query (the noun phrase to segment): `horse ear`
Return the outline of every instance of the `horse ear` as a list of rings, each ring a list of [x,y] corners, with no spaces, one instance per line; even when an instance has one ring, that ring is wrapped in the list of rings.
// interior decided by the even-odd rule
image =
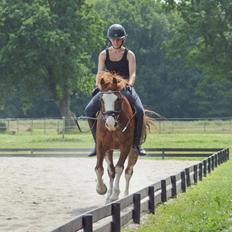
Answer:
[[[106,84],[105,83],[104,78],[101,78],[100,83],[102,85]]]
[[[112,82],[113,84],[117,84],[117,79],[114,77]]]

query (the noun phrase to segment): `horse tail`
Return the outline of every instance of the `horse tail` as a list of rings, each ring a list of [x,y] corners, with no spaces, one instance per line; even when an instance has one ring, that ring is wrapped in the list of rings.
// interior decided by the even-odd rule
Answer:
[[[155,122],[155,118],[153,117],[147,116],[150,115],[154,115],[162,120],[168,120],[168,119],[154,111],[148,110],[145,109],[144,114],[143,126],[141,139],[140,144],[142,144],[146,141],[147,133],[151,131],[151,127],[154,127],[156,131],[158,131],[159,134],[159,128],[155,125],[154,120]],[[147,114],[149,115],[146,115]]]
[[[147,136],[147,132],[150,132],[151,126],[154,126],[154,123],[151,117],[147,116],[144,114],[143,125],[142,134],[140,144],[143,144],[146,140]]]

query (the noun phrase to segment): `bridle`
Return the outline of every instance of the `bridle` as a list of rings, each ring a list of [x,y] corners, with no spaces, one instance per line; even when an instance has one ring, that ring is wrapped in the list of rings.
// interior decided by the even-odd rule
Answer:
[[[106,122],[106,120],[108,116],[112,116],[117,124],[118,125],[117,128],[120,128],[120,124],[119,121],[120,115],[122,111],[123,110],[117,110],[101,111],[100,109],[100,111],[102,115],[102,119]],[[121,92],[122,91],[116,90],[118,91],[113,91],[109,90],[111,91],[101,91],[100,94],[101,97],[99,98],[102,98],[103,94],[109,94],[116,93],[120,100],[122,101],[120,103],[121,105],[124,100],[124,98]],[[131,118],[128,118],[128,120],[126,124],[121,130],[123,132],[125,132],[127,129],[131,121],[134,117],[136,113],[134,113]]]
[[[106,118],[109,116],[111,116],[118,122],[119,117],[121,112],[123,111],[121,110],[115,110],[101,111],[100,109],[100,111],[102,114],[104,121],[106,121]],[[121,91],[117,90],[118,91],[114,91],[108,90],[110,91],[100,91],[100,98],[102,98],[103,94],[109,94],[116,93],[116,94],[119,98],[119,99],[123,101],[123,97]],[[122,102],[121,103],[122,105]]]

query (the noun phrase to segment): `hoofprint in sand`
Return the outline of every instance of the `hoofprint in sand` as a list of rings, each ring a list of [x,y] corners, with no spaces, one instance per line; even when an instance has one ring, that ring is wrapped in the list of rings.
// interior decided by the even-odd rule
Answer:
[[[16,157],[8,158],[0,157],[0,231],[3,232],[7,231],[12,232],[48,232],[70,221],[79,215],[90,210],[104,205],[106,196],[98,195],[95,190],[96,186],[96,177],[94,169],[97,158],[30,158]],[[135,192],[168,176],[176,174],[185,168],[199,162],[197,161],[152,160],[139,159],[135,167],[130,186],[130,193]],[[124,191],[125,180],[122,174],[120,186],[121,190],[121,198]],[[104,181],[108,185],[108,179],[107,170],[105,165]]]

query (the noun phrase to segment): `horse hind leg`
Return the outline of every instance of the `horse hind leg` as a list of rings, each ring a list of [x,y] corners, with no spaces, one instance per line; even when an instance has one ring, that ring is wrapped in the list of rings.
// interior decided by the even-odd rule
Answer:
[[[106,204],[110,202],[110,197],[112,194],[113,188],[113,184],[115,176],[115,168],[113,162],[113,150],[111,150],[107,152],[105,158],[106,161],[108,166],[107,168],[109,179],[109,188],[107,192],[107,195]]]
[[[138,157],[137,153],[132,149],[131,148],[128,159],[128,163],[127,167],[125,171],[125,178],[126,182],[124,183],[126,183],[125,190],[124,194],[125,196],[129,194],[129,188],[130,180],[133,174],[133,168],[137,161]]]

